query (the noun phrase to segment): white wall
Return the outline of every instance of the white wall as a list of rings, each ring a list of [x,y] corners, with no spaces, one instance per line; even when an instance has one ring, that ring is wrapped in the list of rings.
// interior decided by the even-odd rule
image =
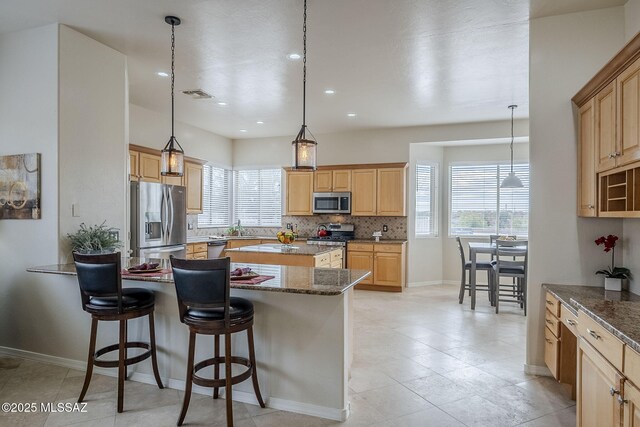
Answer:
[[[176,121],[175,126],[176,137],[185,151],[185,155],[209,161],[217,166],[230,168],[232,164],[232,145],[229,139],[202,129]],[[163,148],[171,135],[170,116],[159,113],[130,103],[129,109],[130,119],[130,136],[129,143],[159,149]]]
[[[75,232],[83,222],[88,225],[101,224],[106,221],[106,225],[119,229],[123,241],[126,228],[126,167],[128,163],[127,138],[127,121],[126,56],[61,24],[59,32],[59,150],[61,162],[59,172],[59,200],[60,206],[59,229],[61,236]],[[62,263],[71,261],[71,248],[63,237],[60,241]],[[72,216],[72,204],[77,206],[76,217]]]
[[[624,7],[625,25],[625,40],[629,41],[631,39],[640,31],[640,0],[628,0]]]
[[[576,182],[577,148],[576,124],[570,99],[624,44],[624,7],[617,7],[587,12],[548,17],[532,20],[530,27],[530,155],[531,177],[530,250],[527,332],[527,365],[544,366],[543,327],[542,283],[556,283],[601,285],[603,279],[594,275],[596,270],[605,266],[608,259],[592,240],[603,234],[622,234],[622,220],[592,219],[578,218],[576,212],[577,186]]]

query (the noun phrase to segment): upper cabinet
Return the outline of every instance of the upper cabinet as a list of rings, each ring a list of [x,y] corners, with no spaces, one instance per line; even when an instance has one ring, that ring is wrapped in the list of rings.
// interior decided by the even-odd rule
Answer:
[[[377,212],[377,169],[356,169],[352,171],[352,188],[351,211],[351,215],[356,216],[376,216]]]
[[[312,215],[312,195],[314,188],[314,172],[308,171],[289,171],[286,172],[286,207],[285,209],[286,215]]]
[[[578,132],[578,173],[577,210],[579,216],[626,217],[640,217],[640,32],[588,82],[572,99],[577,108]]]
[[[314,173],[314,192],[351,192],[351,181],[352,171],[349,169],[342,169],[340,170],[316,170]]]
[[[386,169],[377,169],[377,216],[406,216],[406,168],[390,168]]]
[[[138,177],[140,181],[153,182],[161,183],[161,159],[160,155],[156,155],[143,152],[140,152],[138,158],[139,156],[139,164],[138,169],[139,173]]]
[[[135,151],[129,150],[129,160],[130,164],[129,171],[129,177],[130,181],[139,181],[139,152]]]
[[[201,214],[203,209],[202,199],[203,193],[203,166],[197,163],[185,162],[184,172],[185,184],[187,191],[187,214]]]

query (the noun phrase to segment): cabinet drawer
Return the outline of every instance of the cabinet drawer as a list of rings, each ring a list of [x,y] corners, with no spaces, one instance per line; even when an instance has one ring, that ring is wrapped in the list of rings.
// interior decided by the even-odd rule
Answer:
[[[194,244],[188,244],[186,248],[186,255],[193,254],[194,250]],[[188,257],[187,259],[189,259]]]
[[[622,342],[583,312],[581,310],[578,315],[578,330],[581,336],[608,360],[619,371],[623,371],[623,359],[624,343]]]
[[[545,327],[545,363],[550,370],[554,378],[558,379],[559,357],[559,342],[558,338],[554,336],[552,332],[549,328]]]
[[[338,269],[342,268],[342,260],[339,260],[331,262],[331,268],[338,268]]]
[[[203,259],[207,259],[207,253],[199,252],[193,254],[193,259],[197,259],[199,260]]]
[[[191,260],[195,259],[193,253],[187,253],[186,258],[187,260]]]
[[[207,252],[207,244],[206,242],[204,243],[197,243],[193,244],[193,251],[196,252]]]
[[[624,367],[623,374],[632,382],[636,385],[640,385],[640,354],[628,346],[625,346],[624,351]]]
[[[343,251],[341,250],[337,250],[339,251],[334,251],[330,253],[330,257],[331,263],[334,263],[336,261],[342,262],[343,256]]]
[[[556,317],[560,315],[560,303],[558,299],[550,293],[548,291],[545,296],[545,305],[547,309],[548,310]]]
[[[560,321],[576,336],[578,336],[578,328],[577,330],[578,322],[578,317],[561,303],[561,316]]]
[[[556,338],[559,338],[560,327],[560,323],[557,317],[552,314],[549,310],[545,310],[545,324],[547,328],[549,328]]]
[[[326,254],[317,255],[315,261],[315,266],[318,267],[323,267],[331,264],[331,258],[329,253],[328,253]]]
[[[374,245],[371,243],[349,243],[348,246],[348,250],[358,251],[362,251],[373,252],[374,248],[373,250]]]
[[[374,247],[374,252],[396,253],[401,253],[402,251],[402,245],[400,244],[375,244]]]

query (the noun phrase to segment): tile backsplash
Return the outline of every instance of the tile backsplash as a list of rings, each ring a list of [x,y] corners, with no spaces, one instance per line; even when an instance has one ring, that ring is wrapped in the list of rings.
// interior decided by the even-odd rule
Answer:
[[[316,234],[318,224],[334,222],[335,223],[354,223],[356,238],[361,239],[367,239],[371,238],[374,231],[382,231],[384,225],[388,225],[388,231],[383,233],[383,239],[407,239],[407,217],[364,217],[345,215],[314,215],[312,216],[282,216],[282,227],[245,227],[244,235],[249,236],[274,236],[280,230],[285,229],[287,222],[297,226],[298,232],[300,236],[305,237],[312,236]],[[187,215],[187,222],[192,228],[187,231],[187,236],[190,237],[216,235],[221,235],[226,234],[227,227],[203,228],[198,229],[197,222],[197,215]]]

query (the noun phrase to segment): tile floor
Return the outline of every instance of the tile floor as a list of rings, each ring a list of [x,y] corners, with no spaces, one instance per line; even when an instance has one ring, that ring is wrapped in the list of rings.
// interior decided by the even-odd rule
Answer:
[[[525,426],[534,427],[575,426],[575,402],[568,399],[566,392],[550,378],[524,375],[525,318],[515,305],[504,304],[499,315],[495,314],[482,294],[475,312],[471,311],[467,299],[464,305],[458,305],[456,286],[431,286],[410,289],[400,294],[357,291],[355,301],[356,324],[354,361],[349,389],[352,413],[346,423],[341,423],[234,402],[235,425],[239,427],[328,426],[338,425],[353,426]],[[59,413],[13,414],[0,413],[0,426],[174,426],[181,407],[182,392],[170,389],[160,390],[153,386],[134,382],[126,383],[125,413],[116,414],[116,379],[94,374],[88,396],[88,413],[73,414]],[[0,402],[74,402],[82,386],[83,372],[26,360],[0,357]],[[194,393],[184,425],[225,426],[224,401]]]

